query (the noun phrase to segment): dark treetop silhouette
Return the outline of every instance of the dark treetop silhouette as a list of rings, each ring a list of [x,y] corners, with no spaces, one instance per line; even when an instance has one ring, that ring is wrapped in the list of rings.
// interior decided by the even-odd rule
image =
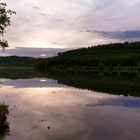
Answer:
[[[9,26],[10,26],[11,20],[11,15],[14,14],[15,14],[15,12],[11,10],[7,9],[7,4],[3,2],[1,2],[1,0],[0,1],[0,38],[1,36],[0,41],[0,46],[3,50],[4,51],[6,47],[9,47],[7,40],[3,39],[3,38],[5,31],[6,27]]]

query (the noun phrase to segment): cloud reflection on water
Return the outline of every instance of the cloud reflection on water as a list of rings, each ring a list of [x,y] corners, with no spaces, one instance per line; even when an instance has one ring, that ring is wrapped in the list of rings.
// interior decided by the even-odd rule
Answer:
[[[3,85],[0,89],[0,102],[5,101],[9,106],[9,110],[12,115],[9,118],[11,133],[10,131],[10,136],[6,137],[6,140],[14,140],[18,139],[22,140],[29,139],[39,140],[49,139],[54,140],[58,139],[65,140],[65,139],[69,140],[73,139],[74,140],[80,139],[93,140],[93,138],[97,140],[103,140],[105,137],[109,139],[114,139],[114,135],[116,140],[133,139],[139,139],[139,123],[140,111],[140,107],[134,105],[132,109],[131,104],[136,103],[132,101],[137,100],[139,106],[140,99],[131,97],[127,98],[122,96],[115,96],[91,91],[78,89],[73,87],[69,87],[64,85],[60,85],[56,82],[52,80],[45,79],[48,84],[41,86],[42,82],[35,83],[43,78],[39,79],[9,80],[3,81]],[[89,104],[91,104],[95,107],[84,107]],[[26,83],[27,87],[22,83]],[[50,129],[47,128],[50,127]]]

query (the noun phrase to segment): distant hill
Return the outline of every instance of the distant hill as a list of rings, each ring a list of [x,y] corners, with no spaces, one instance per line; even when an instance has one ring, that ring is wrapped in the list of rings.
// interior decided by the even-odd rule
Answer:
[[[0,67],[33,67],[35,63],[37,60],[36,58],[30,57],[23,57],[13,56],[10,56],[6,57],[0,57]]]
[[[126,42],[124,43],[115,43],[104,45],[93,46],[86,48],[82,48],[69,51],[61,53],[58,54],[58,56],[49,58],[40,62],[38,65],[39,70],[40,69],[55,70],[56,68],[56,72],[58,69],[63,70],[70,68],[71,69],[76,69],[85,67],[92,68],[90,67],[106,66],[110,66],[114,67],[119,65],[120,66],[135,66],[140,65],[140,42],[134,42],[130,43]]]
[[[116,43],[104,45],[93,46],[86,48],[82,48],[68,51],[64,52],[58,53],[58,56],[47,58],[41,58],[14,56],[0,57],[0,67],[34,67],[40,70],[63,71],[97,71],[100,69],[106,69],[106,66],[107,67],[109,71],[113,69],[119,69],[120,67],[124,67],[130,71],[132,66],[133,71],[138,71],[139,68],[140,70],[140,42],[134,42],[130,43],[126,42],[127,43]],[[124,69],[124,71],[128,71],[126,70]]]

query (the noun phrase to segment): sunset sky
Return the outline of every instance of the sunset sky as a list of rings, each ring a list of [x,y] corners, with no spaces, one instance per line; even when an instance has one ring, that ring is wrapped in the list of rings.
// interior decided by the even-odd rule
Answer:
[[[18,0],[6,0],[7,4],[9,8],[14,10],[18,13],[12,17],[12,22],[11,26],[7,28],[7,32],[5,36],[9,41],[9,42],[12,47],[45,48],[70,48],[85,47],[91,45],[108,43],[112,42],[140,40],[140,9],[139,11],[140,4],[140,0]]]

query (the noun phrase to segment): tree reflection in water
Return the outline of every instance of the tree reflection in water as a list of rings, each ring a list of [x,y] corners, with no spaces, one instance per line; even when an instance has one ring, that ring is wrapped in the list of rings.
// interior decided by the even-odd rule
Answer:
[[[101,92],[109,94],[118,95],[131,96],[140,97],[140,76],[136,74],[125,74],[127,73],[117,74],[99,73],[83,73],[85,74],[79,73],[66,73],[62,72],[64,73],[47,73],[47,76],[48,78],[57,80],[59,84],[64,84],[75,87],[81,89],[86,89],[98,92]]]
[[[7,121],[7,117],[9,113],[8,106],[4,104],[0,104],[0,140],[4,140],[6,135],[10,134],[9,133],[9,123]]]

